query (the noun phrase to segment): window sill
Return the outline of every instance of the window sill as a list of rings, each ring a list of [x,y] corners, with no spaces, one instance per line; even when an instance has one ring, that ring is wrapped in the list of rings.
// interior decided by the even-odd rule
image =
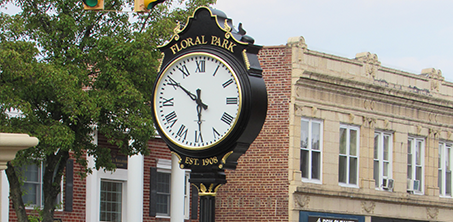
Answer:
[[[170,219],[171,217],[172,216],[162,215],[156,215],[155,218],[161,218]]]
[[[302,178],[302,182],[305,183],[321,184],[322,184],[322,181],[320,180],[309,180],[311,179]]]
[[[358,190],[359,186],[354,184],[339,183],[338,185],[342,187],[351,188],[357,188]]]

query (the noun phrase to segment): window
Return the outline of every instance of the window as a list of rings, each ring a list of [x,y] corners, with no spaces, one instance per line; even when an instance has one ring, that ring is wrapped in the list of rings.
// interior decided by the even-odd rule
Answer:
[[[451,184],[452,178],[452,165],[451,167],[452,159],[452,143],[439,142],[439,146],[438,169],[438,184],[440,196],[447,197],[452,197],[452,182]]]
[[[188,171],[185,172],[185,177],[184,194],[184,215],[185,219],[189,219],[190,201],[190,184],[189,180],[190,176],[190,172]]]
[[[381,132],[376,131],[374,135],[374,170],[373,177],[375,181],[375,187],[381,189],[381,188],[390,190],[393,188],[392,171],[392,141],[393,141],[391,133]]]
[[[408,137],[407,154],[407,183],[407,191],[413,193],[422,193],[423,188],[424,166],[424,148],[425,142],[423,138]]]
[[[157,167],[151,167],[151,181],[150,187],[151,191],[150,196],[150,216],[155,217],[169,218],[171,215],[170,209],[171,209],[171,160],[163,159],[158,159]],[[189,219],[190,211],[189,213],[190,205],[190,189],[191,187],[189,182],[190,172],[186,171],[183,175],[184,175],[184,204],[183,202],[184,210],[184,218]],[[180,170],[178,166],[177,170]]]
[[[100,205],[100,221],[117,222],[122,222],[122,216],[123,184],[122,182],[110,181],[101,181]]]
[[[166,172],[160,172],[158,171],[156,175],[157,185],[156,208],[156,214],[160,216],[170,216],[170,202],[171,178],[171,174]]]
[[[301,147],[300,158],[300,168],[302,175],[302,179],[308,181],[320,181],[321,177],[321,167],[322,137],[322,122],[317,120],[307,119],[302,118],[301,122],[300,149]]]
[[[341,125],[340,127],[339,162],[339,181],[340,185],[347,185],[358,186],[358,163],[359,141],[359,128],[353,126]]]
[[[44,171],[41,165],[27,165],[22,168],[24,175],[24,183],[22,187],[23,194],[22,198],[24,203],[25,204],[32,207],[43,207],[44,203],[43,188],[43,183],[42,179]],[[62,195],[59,194],[57,197],[56,204],[62,203]]]

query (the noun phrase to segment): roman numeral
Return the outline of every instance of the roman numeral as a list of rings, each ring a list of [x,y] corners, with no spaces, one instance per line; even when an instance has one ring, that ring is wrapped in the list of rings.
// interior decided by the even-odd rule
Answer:
[[[182,124],[179,129],[177,133],[177,136],[181,137],[184,141],[186,138],[188,129],[186,129],[185,125]]]
[[[177,67],[182,73],[183,74],[183,78],[184,78],[190,75],[190,74],[186,66],[187,65],[182,65],[181,67]]]
[[[164,101],[162,102],[163,106],[173,106],[174,104],[173,100],[175,99],[173,98],[167,99],[162,97],[162,98]]]
[[[238,104],[238,98],[236,97],[228,97],[230,98],[226,98],[226,104]]]
[[[220,135],[214,127],[212,128],[213,132],[214,139],[217,139],[215,138],[220,137]]]
[[[221,118],[222,121],[229,125],[231,125],[232,122],[234,118],[230,115],[228,113],[224,112]]]
[[[173,126],[176,122],[177,120],[177,116],[175,112],[176,111],[174,111],[170,113],[165,116],[165,120],[166,120],[169,125],[170,123],[170,127],[174,127]]]
[[[233,79],[230,79],[226,81],[226,82],[222,84],[223,88],[225,88],[231,84],[233,83]]]
[[[213,76],[215,76],[220,66],[220,63],[215,70],[213,74]]]
[[[205,72],[205,68],[206,62],[205,60],[199,60],[201,61],[196,60],[196,63],[197,67],[195,71],[196,72],[200,72],[204,73]]]
[[[169,85],[174,86],[172,87],[176,90],[178,86],[178,83],[169,76],[168,79],[170,80],[166,83]]]
[[[195,132],[195,143],[201,142],[202,144],[203,142],[203,138],[202,137],[201,130],[200,132],[196,131]]]

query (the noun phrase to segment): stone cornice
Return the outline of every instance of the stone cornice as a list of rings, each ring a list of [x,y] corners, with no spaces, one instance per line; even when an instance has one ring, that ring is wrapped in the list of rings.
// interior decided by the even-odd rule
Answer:
[[[39,141],[36,137],[30,137],[30,136],[26,134],[4,133],[0,133],[0,170],[6,169],[6,166],[7,162],[12,160],[15,156],[17,152],[17,151],[28,148],[28,147],[32,147],[37,145]]]
[[[445,198],[427,196],[404,193],[383,191],[375,190],[376,191],[367,192],[363,189],[351,188],[345,188],[342,190],[335,190],[327,189],[320,187],[297,187],[296,192],[295,190],[294,195],[323,196],[333,198],[339,198],[352,199],[366,201],[384,202],[388,203],[399,204],[403,204],[425,207],[437,207],[449,209],[453,209],[453,206],[451,202],[451,199]]]

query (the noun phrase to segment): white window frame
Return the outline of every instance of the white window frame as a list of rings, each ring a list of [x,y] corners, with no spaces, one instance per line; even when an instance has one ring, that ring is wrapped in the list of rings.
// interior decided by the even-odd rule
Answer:
[[[191,185],[189,181],[190,177],[190,172],[191,171],[187,170],[185,172],[185,184],[184,201],[184,218],[187,220],[189,220],[190,212],[190,197]]]
[[[43,173],[44,175],[43,168],[43,163],[41,162],[38,167],[38,181],[36,182],[28,182],[24,177],[24,186],[26,183],[38,185],[38,197],[34,197],[37,198],[38,204],[29,204],[24,201],[24,202],[26,209],[33,209],[37,207],[39,208],[43,208],[44,207],[43,198]],[[63,187],[64,175],[60,183],[60,193],[57,197],[59,201],[59,204],[56,209],[58,211],[62,211],[63,209],[62,205],[63,203],[63,191],[64,193]],[[26,171],[30,165],[34,165],[36,164],[32,164],[25,166],[23,174]],[[23,192],[27,192],[26,190],[22,190]]]
[[[424,189],[425,161],[425,138],[413,136],[409,136],[408,139],[408,144],[407,148],[408,148],[407,152],[408,152],[407,160],[411,159],[411,164],[407,163],[407,179],[410,180],[416,180],[417,176],[416,171],[417,173],[417,167],[421,167],[420,184],[420,190],[416,190],[412,192],[415,194],[422,194],[424,193]],[[419,158],[419,163],[417,163],[417,144],[421,145],[420,149]],[[409,165],[411,165],[411,172],[409,172]],[[409,141],[412,141],[410,146]]]
[[[168,208],[169,208],[168,214],[164,214],[157,212],[157,208],[156,211],[156,218],[170,218],[171,216],[171,211],[170,213],[171,205],[171,160],[165,159],[158,159],[157,164],[157,173],[165,173],[170,175],[169,192],[170,190],[170,199]]]
[[[121,180],[114,180],[103,178],[101,178],[100,181],[99,186],[100,184],[99,191],[99,209],[98,220],[101,222],[105,222],[99,219],[101,219],[101,193],[102,185],[101,187],[102,182],[108,182],[119,183],[122,185],[121,190],[121,199],[122,197],[121,204],[121,221],[127,221],[126,212],[127,207],[126,198],[127,191],[126,186],[126,182]]]
[[[360,164],[359,160],[360,144],[360,127],[355,126],[351,125],[341,124],[339,134],[340,132],[339,145],[339,171],[338,178],[339,184],[340,186],[358,188],[359,186],[359,172]],[[341,157],[346,157],[346,173],[345,171],[346,182],[341,182],[340,179],[340,172],[341,168],[340,163],[340,158],[343,158]],[[351,153],[350,145],[351,137],[350,135],[352,130],[357,132],[356,139],[356,144],[357,146],[355,155]],[[356,184],[355,184],[350,181],[351,177],[350,178],[351,170],[351,159],[356,159],[356,179],[355,177]],[[341,129],[345,129],[346,131],[346,152],[345,154],[341,154]]]
[[[374,159],[373,164],[373,174],[375,181],[375,185],[376,189],[383,190],[383,179],[393,179],[393,133],[391,132],[380,131],[376,130],[374,134],[374,147],[373,152],[374,150],[373,159]],[[385,137],[388,137],[388,145],[387,149],[388,155],[388,160],[385,159],[385,152],[384,148],[385,144]],[[388,170],[387,175],[385,175],[384,166],[387,162],[388,166]],[[375,162],[378,162],[378,172],[375,176],[376,167]],[[378,136],[377,141],[375,140]]]
[[[306,118],[301,118],[300,150],[301,153],[300,158],[301,163],[300,166],[302,181],[305,182],[322,183],[322,168],[323,136],[323,121],[321,120]],[[313,149],[313,124],[319,124],[319,138],[319,150]],[[318,159],[319,167],[319,178],[313,178],[313,152],[319,153],[319,161]],[[307,172],[308,175],[305,178],[302,171],[302,165],[304,160],[302,158],[302,151],[306,151],[308,156],[307,159],[308,159]],[[302,129],[302,125],[305,121],[308,125],[308,132],[305,132]],[[306,148],[302,145],[303,141],[302,140],[304,137],[308,139],[306,146]],[[309,135],[304,135],[306,133]]]
[[[191,185],[189,181],[190,175],[190,171],[186,170],[184,174],[185,178],[185,183],[184,204],[184,217],[185,219],[189,219],[190,213],[190,187]],[[167,159],[158,159],[156,168],[158,173],[166,173],[170,174],[170,179],[171,177],[171,168],[172,164],[171,160]],[[171,213],[169,210],[169,214],[163,214],[156,212],[156,218],[171,218]],[[171,199],[170,197],[169,207],[171,208]],[[170,181],[170,195],[171,193],[171,179]]]
[[[452,171],[453,157],[453,143],[451,142],[444,142],[440,141],[439,143],[438,170],[438,181],[439,193],[440,197],[447,197],[451,198],[453,194],[453,175]],[[447,180],[451,181],[449,187],[447,187]],[[447,193],[447,189],[449,189],[450,193]],[[447,174],[449,170],[450,175],[448,176]]]

